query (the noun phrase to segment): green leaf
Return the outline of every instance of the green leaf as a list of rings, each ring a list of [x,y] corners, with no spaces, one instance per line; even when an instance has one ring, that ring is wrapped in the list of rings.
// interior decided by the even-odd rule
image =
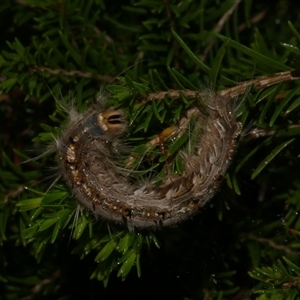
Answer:
[[[235,192],[237,195],[241,195],[241,193],[238,183],[236,173],[233,173],[232,176],[232,180],[233,188]]]
[[[284,114],[284,116],[286,116],[296,109],[300,106],[300,97],[298,97],[287,109]]]
[[[190,49],[179,36],[175,31],[174,29],[171,29],[171,31],[173,35],[181,46],[189,56],[192,60],[198,67],[204,71],[209,74],[211,70],[208,66],[207,66],[200,60],[199,59]]]
[[[155,235],[152,233],[151,232],[149,237],[153,242],[158,249],[160,248],[159,242]]]
[[[58,218],[51,218],[53,219],[48,219],[43,222],[40,226],[38,230],[39,231],[43,231],[47,229],[56,223],[58,223],[56,222],[60,219]]]
[[[119,270],[117,276],[119,277],[121,276],[123,280],[126,278],[132,268],[135,264],[137,255],[133,250],[130,255],[122,265]]]
[[[237,42],[233,40],[232,39],[228,45],[243,53],[251,57],[262,64],[264,64],[270,67],[276,71],[281,70],[289,71],[293,69],[289,67],[260,53]],[[228,38],[222,35],[218,34],[216,35],[224,42],[228,40]]]
[[[212,85],[213,89],[215,89],[216,88],[217,78],[219,76],[221,67],[221,64],[225,54],[228,46],[231,40],[231,38],[228,38],[227,41],[224,42],[218,51],[213,63],[212,67],[209,74],[210,81]]]
[[[270,96],[271,97],[267,98],[267,102],[263,108],[262,112],[261,112],[258,120],[258,124],[264,124],[266,115],[270,108],[271,108],[272,104],[273,103],[276,96],[279,92],[281,89],[281,85],[279,85],[271,88],[272,92],[271,94],[270,92]]]
[[[175,153],[175,152],[179,150],[184,143],[186,143],[189,137],[189,135],[185,132],[178,138],[177,138],[175,142],[169,147],[168,152],[171,155]]]
[[[170,75],[173,79],[174,83],[175,82],[179,89],[184,89],[184,87],[180,81],[174,73],[172,69],[172,67],[171,69],[168,65],[167,69]]]
[[[75,240],[79,240],[83,233],[85,229],[88,224],[88,223],[85,217],[83,216],[81,216],[77,221],[75,225],[74,234],[73,232],[73,237]]]
[[[169,89],[165,82],[161,77],[156,69],[153,70],[150,70],[149,73],[151,81],[151,85],[154,91],[158,90],[157,89],[154,83],[155,82],[159,82],[156,84],[159,84],[162,90],[167,90]]]
[[[83,62],[82,59],[78,53],[70,43],[68,40],[68,36],[64,33],[62,31],[58,31],[60,37],[62,41],[67,49],[78,66],[81,67]]]
[[[48,192],[45,197],[43,197],[42,201],[42,205],[46,206],[60,199],[64,199],[68,194],[67,192]]]
[[[115,248],[117,247],[118,241],[117,239],[111,239],[102,249],[95,258],[95,261],[98,262],[102,262],[108,258],[112,253]]]
[[[281,43],[282,46],[291,52],[297,54],[295,55],[300,55],[300,49],[297,47],[296,46],[284,43]]]
[[[134,232],[129,232],[121,239],[120,240],[116,248],[122,255],[124,255],[132,245],[134,242],[136,238],[136,233]]]
[[[10,91],[14,86],[17,82],[17,78],[9,78],[1,82],[0,83],[0,89],[2,89],[6,92]]]
[[[20,178],[24,179],[24,175],[20,168],[14,164],[6,153],[6,152],[3,151],[2,153],[2,157],[3,161],[7,166],[14,174]]]
[[[198,90],[199,88],[197,87],[188,80],[187,79],[187,78],[178,72],[175,68],[171,68],[170,70],[172,71],[173,76],[177,78],[185,87],[186,88],[193,90]]]
[[[280,114],[281,114],[284,108],[290,101],[294,96],[295,95],[300,91],[300,85],[299,87],[295,89],[290,91],[288,95],[283,99],[285,100],[281,100],[280,104],[276,109],[271,118],[269,124],[270,127],[272,127],[275,122]]]
[[[37,197],[39,198],[35,198],[19,201],[16,205],[18,208],[19,206],[19,211],[25,211],[34,209],[40,207],[42,202],[43,197]]]
[[[35,235],[38,229],[40,224],[38,223],[36,223],[36,224],[30,227],[29,227],[22,231],[20,232],[23,232],[24,236],[24,240],[28,240],[33,238]],[[25,229],[25,224],[24,227]]]
[[[296,29],[295,28],[291,21],[288,21],[288,25],[290,28],[295,37],[297,38],[298,42],[300,42],[300,35]]]
[[[157,119],[161,122],[159,123],[163,123],[164,117],[163,115],[160,115],[160,111],[161,112],[165,115],[166,113],[166,109],[165,109],[163,104],[161,103],[157,103],[156,101],[152,101],[151,103],[152,107],[152,110]]]
[[[285,257],[283,255],[283,259],[287,264],[288,265],[291,267],[293,272],[295,272],[299,277],[300,273],[300,267],[295,264],[289,260]]]
[[[261,172],[276,156],[286,147],[296,139],[292,139],[288,141],[281,144],[271,151],[271,152],[259,165],[254,171],[252,174],[251,178],[252,180],[258,176]]]

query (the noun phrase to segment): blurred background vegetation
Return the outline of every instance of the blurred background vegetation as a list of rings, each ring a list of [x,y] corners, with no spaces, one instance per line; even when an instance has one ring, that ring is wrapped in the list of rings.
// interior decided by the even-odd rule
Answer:
[[[143,0],[139,1],[69,0],[2,0],[0,4],[0,107],[1,129],[0,135],[1,155],[0,184],[0,299],[112,299],[119,297],[126,299],[300,299],[299,215],[300,201],[299,155],[300,151],[300,80],[286,82],[261,90],[249,87],[239,117],[245,128],[245,133],[239,144],[234,161],[218,194],[195,218],[177,226],[155,230],[129,232],[127,228],[97,220],[87,211],[82,212],[75,221],[77,203],[61,180],[47,191],[54,178],[55,155],[44,156],[40,159],[22,163],[43,153],[55,135],[60,133],[67,117],[55,100],[74,101],[80,112],[93,102],[99,92],[105,90],[109,96],[107,105],[124,108],[130,122],[129,132],[126,137],[138,152],[146,152],[145,143],[170,126],[176,123],[192,105],[192,99],[181,98],[143,103],[148,94],[162,91],[175,90],[202,90],[209,87],[219,91],[235,86],[243,81],[293,70],[300,70],[300,3],[292,0],[259,1],[215,0],[203,1]],[[163,164],[165,160],[158,149],[153,148],[153,163]],[[261,138],[246,134],[256,127],[263,133]]]

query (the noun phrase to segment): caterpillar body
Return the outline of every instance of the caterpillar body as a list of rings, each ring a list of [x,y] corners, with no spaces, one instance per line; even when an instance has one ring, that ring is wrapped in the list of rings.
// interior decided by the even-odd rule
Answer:
[[[140,228],[169,226],[185,220],[196,214],[215,194],[229,166],[235,151],[237,139],[241,131],[241,124],[237,120],[235,114],[235,105],[215,92],[209,91],[198,95],[204,105],[200,103],[200,99],[196,99],[197,120],[195,124],[200,123],[201,131],[192,150],[188,153],[180,153],[185,172],[180,176],[167,176],[158,186],[154,183],[137,182],[133,183],[127,178],[126,171],[114,167],[115,150],[121,145],[120,137],[127,128],[127,122],[122,110],[111,109],[105,110],[96,105],[91,107],[84,113],[71,112],[69,122],[61,137],[57,140],[56,149],[59,162],[59,166],[65,180],[80,203],[95,214],[100,216],[107,220],[123,224],[131,228],[136,227]]]

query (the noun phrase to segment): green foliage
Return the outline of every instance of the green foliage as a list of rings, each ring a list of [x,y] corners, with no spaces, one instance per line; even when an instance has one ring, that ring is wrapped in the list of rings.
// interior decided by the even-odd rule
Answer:
[[[299,238],[300,233],[299,204],[300,185],[299,178],[299,126],[300,81],[283,82],[260,89],[258,85],[249,87],[237,112],[245,128],[234,161],[218,194],[194,219],[174,227],[155,231],[135,231],[100,220],[79,206],[55,170],[48,170],[57,165],[55,156],[47,146],[52,144],[67,122],[67,116],[62,106],[72,103],[79,111],[84,111],[96,99],[106,98],[105,105],[123,108],[129,121],[129,130],[124,137],[134,153],[133,162],[141,175],[161,179],[167,165],[173,173],[183,173],[179,153],[195,133],[185,132],[177,140],[166,134],[161,143],[149,146],[148,142],[160,134],[169,132],[193,105],[193,97],[188,96],[187,90],[198,92],[207,88],[219,91],[236,86],[242,81],[300,68],[300,38],[297,5],[292,1],[274,1],[272,8],[263,2],[247,1],[195,1],[113,1],[93,0],[85,1],[29,0],[16,2],[8,0],[0,4],[1,47],[0,58],[0,112],[3,126],[1,131],[0,208],[0,291],[0,299],[74,299],[89,285],[89,299],[114,298],[118,289],[139,300],[142,293],[151,299],[235,299],[239,297],[258,299],[297,299],[299,292]],[[179,97],[174,97],[169,91],[180,90]]]
[[[258,280],[262,281],[262,285],[263,289],[256,290],[254,293],[263,294],[256,299],[262,300],[269,299],[287,299],[291,300],[299,298],[299,282],[300,268],[289,260],[287,258],[283,257],[287,267],[279,260],[271,267],[267,267],[257,268],[253,271],[249,272],[250,276]]]

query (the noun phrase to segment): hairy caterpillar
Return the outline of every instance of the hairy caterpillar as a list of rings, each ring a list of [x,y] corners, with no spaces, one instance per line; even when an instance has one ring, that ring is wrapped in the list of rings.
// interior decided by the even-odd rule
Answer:
[[[68,126],[56,145],[60,168],[66,181],[81,204],[103,218],[132,227],[141,227],[168,226],[182,221],[194,215],[207,201],[213,197],[229,165],[235,150],[237,138],[241,130],[241,124],[236,120],[233,104],[214,92],[209,91],[198,95],[206,105],[195,105],[198,111],[197,122],[200,122],[203,129],[193,152],[182,154],[181,156],[185,170],[182,176],[169,176],[158,186],[151,183],[131,183],[124,172],[112,167],[112,156],[111,151],[116,148],[116,144],[120,142],[118,138],[128,127],[122,110],[110,109],[104,112],[95,105],[82,114],[72,112]]]
[[[197,122],[202,129],[202,133],[197,139],[197,143],[190,153],[182,153],[181,157],[185,169],[181,176],[167,176],[158,187],[153,183],[137,182],[133,183],[128,180],[126,172],[115,167],[113,150],[121,146],[120,137],[127,128],[127,123],[122,110],[109,109],[105,111],[97,105],[90,108],[82,115],[74,111],[70,112],[70,121],[61,137],[56,141],[56,150],[59,160],[59,166],[65,180],[80,203],[94,213],[108,220],[126,225],[130,228],[137,227],[142,228],[167,226],[178,223],[189,218],[197,213],[202,206],[214,196],[229,166],[236,147],[236,141],[241,132],[242,125],[237,120],[235,114],[235,105],[229,100],[238,95],[244,93],[248,86],[253,85],[259,88],[264,88],[282,81],[298,79],[300,74],[293,72],[279,73],[272,77],[256,79],[243,83],[236,87],[217,93],[209,91],[203,93],[188,91],[190,98],[196,98],[198,103],[192,111],[197,111]],[[171,91],[171,97],[178,97],[178,91]],[[162,92],[156,95],[158,99],[163,98],[166,93]],[[200,106],[200,102],[206,104]]]

